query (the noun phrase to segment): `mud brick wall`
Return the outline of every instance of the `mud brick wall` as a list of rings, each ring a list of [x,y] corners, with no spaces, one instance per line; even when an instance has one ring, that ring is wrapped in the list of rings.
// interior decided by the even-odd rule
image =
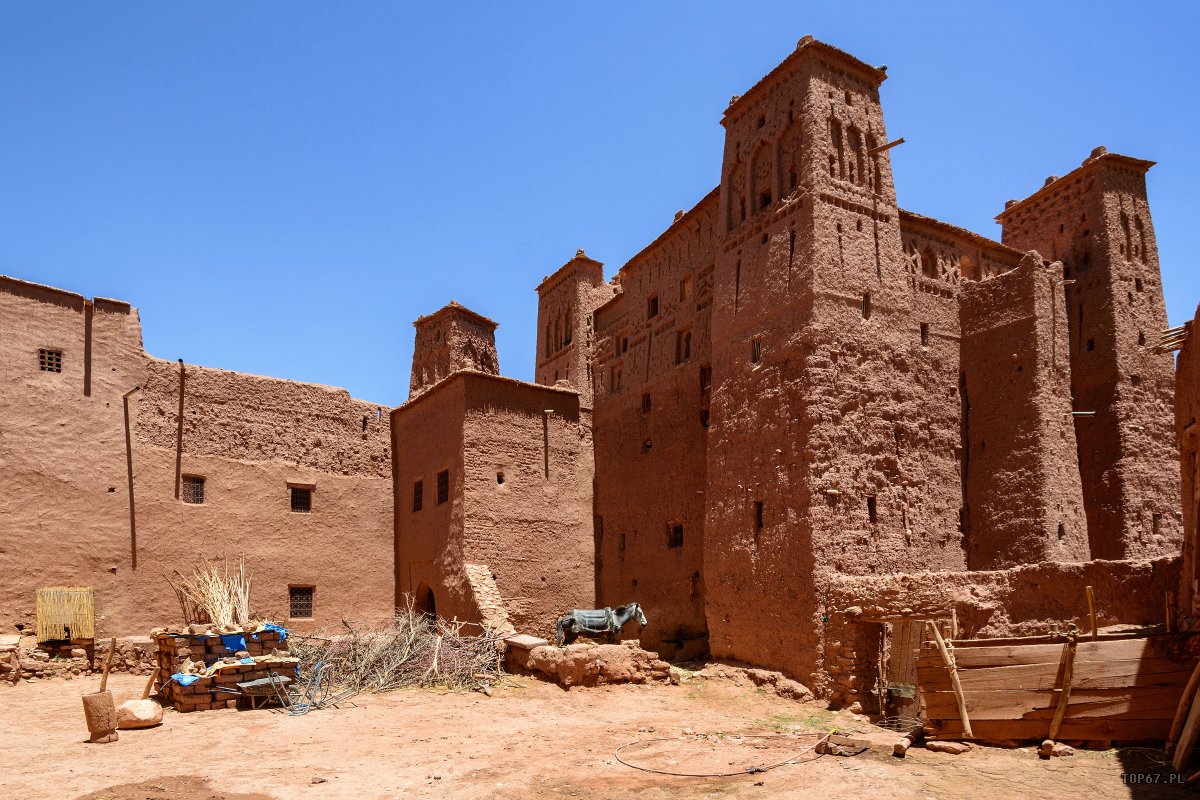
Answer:
[[[535,353],[535,382],[553,386],[562,380],[579,392],[582,407],[592,408],[595,382],[593,361],[596,351],[597,333],[594,329],[593,312],[614,296],[615,286],[603,282],[603,265],[578,250],[575,257],[542,281],[537,288],[538,296],[537,337]]]
[[[1197,421],[1200,417],[1200,338],[1200,331],[1193,320],[1187,341],[1179,352],[1176,369],[1175,422],[1180,454],[1182,516],[1184,532],[1181,578],[1178,603],[1181,613],[1187,617],[1184,624],[1194,629],[1200,616],[1200,539],[1197,531],[1198,513],[1200,505],[1200,425]]]
[[[186,687],[171,679],[187,661],[202,662],[210,666],[235,653],[227,648],[219,635],[177,636],[162,634],[155,637],[157,665],[160,671],[156,684],[162,698],[182,712],[216,709],[235,705],[238,699],[234,694],[216,691],[217,687],[236,688],[234,684],[267,677],[271,674],[291,676],[294,672],[294,665],[274,663],[228,665],[212,676],[204,676]],[[278,631],[263,631],[256,634],[244,633],[246,651],[251,657],[269,655],[278,650],[286,650]]]
[[[818,587],[823,599],[822,628],[826,643],[821,690],[838,705],[858,699],[867,706],[873,701],[869,695],[877,679],[881,624],[864,620],[895,615],[932,619],[949,617],[952,609],[959,625],[959,639],[976,639],[1061,633],[1073,626],[1080,631],[1091,629],[1085,586],[1094,587],[1098,627],[1122,624],[1151,625],[1164,622],[1166,592],[1174,591],[1180,576],[1180,558],[1152,560],[1074,563],[1046,563],[993,571],[919,573],[908,575],[868,576],[831,576]]]
[[[718,196],[714,190],[689,211],[678,213],[671,227],[619,269],[613,283],[620,294],[595,312],[595,425],[596,479],[595,501],[597,600],[601,607],[640,602],[650,624],[639,634],[645,645],[672,659],[700,656],[707,650],[704,585],[705,511],[709,399],[712,368],[710,318],[717,223]]]
[[[1168,326],[1160,270],[1144,175],[1153,163],[1096,149],[1080,166],[1063,177],[1051,176],[1040,190],[1020,202],[1011,203],[997,219],[1003,224],[1002,242],[1022,250],[1035,249],[1044,257],[1064,263],[1065,297],[1069,329],[1067,336],[1075,410],[1096,412],[1096,417],[1075,420],[1092,557],[1108,559],[1150,557],[1179,553],[1183,529],[1175,514],[1180,496],[1171,410],[1174,385],[1171,355],[1150,352],[1154,337]]]

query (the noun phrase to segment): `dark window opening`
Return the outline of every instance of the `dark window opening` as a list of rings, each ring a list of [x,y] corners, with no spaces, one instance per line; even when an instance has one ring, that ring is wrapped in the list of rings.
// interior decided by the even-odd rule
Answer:
[[[763,501],[754,501],[754,522],[756,530],[762,530],[764,527],[764,505]]]
[[[658,315],[659,311],[659,297],[656,295],[649,298],[647,302],[647,319],[652,319]]]
[[[1157,536],[1161,534],[1161,529],[1162,513],[1154,513],[1152,516],[1152,533]]]
[[[869,521],[873,524],[877,522],[877,499],[873,496],[869,496],[867,499],[867,509]]]
[[[1137,292],[1143,292],[1144,288],[1142,278],[1135,278],[1135,288]]]
[[[620,353],[624,353],[628,351],[629,347],[629,341],[628,337],[622,337],[621,342],[620,349]]]
[[[862,294],[861,314],[864,320],[870,319],[872,310],[871,305],[871,297],[869,292]]]
[[[496,473],[496,481],[498,485],[503,485],[506,479],[504,474],[501,470]]]
[[[443,470],[437,474],[437,504],[443,504],[449,501],[449,470]]]
[[[693,295],[693,279],[691,275],[681,280],[680,285],[680,301],[688,301]]]
[[[699,380],[701,392],[704,392],[711,386],[712,370],[711,366],[702,366],[699,371]]]
[[[771,205],[772,200],[772,196],[771,192],[765,192],[760,195],[760,208],[764,209]]]
[[[690,360],[692,334],[689,328],[677,332],[676,341],[676,345],[675,364],[681,364]]]
[[[413,488],[412,511],[417,512],[421,511],[423,507],[423,480],[418,480],[413,483]]]
[[[1140,331],[1138,337],[1138,342],[1139,346],[1145,346],[1146,340],[1145,333]]]
[[[700,409],[700,422],[702,427],[706,429],[709,427],[709,409]]]
[[[205,479],[200,476],[182,475],[181,498],[183,502],[191,504],[203,504],[205,499],[204,490]]]
[[[757,120],[756,127],[761,128],[765,126],[766,121],[765,116],[760,116]]]
[[[928,345],[929,331],[929,323],[920,323],[920,337],[922,346]]]
[[[1095,342],[1094,338],[1090,338],[1087,342],[1087,350],[1090,352],[1095,350]]]
[[[1058,523],[1057,536],[1060,541],[1064,540],[1066,535],[1066,531],[1064,523]]]
[[[675,524],[670,526],[668,540],[668,548],[673,549],[682,548],[684,539],[684,526],[681,524]]]
[[[289,617],[294,619],[301,618],[313,618],[313,605],[314,587],[308,586],[304,587],[294,586],[289,588]]]
[[[38,349],[39,363],[39,370],[47,372],[58,373],[62,373],[62,351],[58,350],[42,349]]]
[[[752,340],[751,355],[750,361],[755,364],[760,363],[762,355],[762,344],[761,339],[756,338]]]
[[[650,413],[652,406],[652,399],[650,393],[643,393],[641,397],[641,404],[642,414],[646,414]]]
[[[312,508],[312,492],[311,488],[303,487],[290,487],[290,511],[298,513],[310,513]]]

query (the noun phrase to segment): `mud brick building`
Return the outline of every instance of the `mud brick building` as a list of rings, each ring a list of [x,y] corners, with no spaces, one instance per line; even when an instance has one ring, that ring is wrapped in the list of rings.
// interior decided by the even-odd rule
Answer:
[[[727,107],[720,184],[614,275],[612,299],[593,289],[591,307],[577,301],[563,329],[591,334],[554,353],[557,360],[576,358],[586,348],[591,369],[573,369],[568,382],[594,397],[598,594],[605,605],[637,597],[655,612],[643,640],[673,656],[704,640],[713,654],[782,668],[828,692],[851,691],[866,680],[874,634],[863,626],[839,628],[843,608],[868,603],[882,616],[921,606],[916,597],[882,591],[899,574],[946,586],[1013,582],[1011,592],[1047,592],[1022,578],[1029,565],[1127,558],[1132,566],[1098,570],[1146,577],[1156,588],[1108,597],[1109,621],[1161,618],[1161,577],[1175,562],[1139,566],[1179,552],[1178,477],[1170,414],[1171,357],[1150,352],[1145,337],[1167,326],[1144,178],[1150,163],[1096,150],[1078,168],[1002,211],[1000,242],[897,207],[880,87],[887,73],[807,36],[787,59]],[[973,626],[972,635],[1036,628],[1060,618],[1029,613]],[[1078,608],[1086,569],[1066,569],[1053,590]],[[924,609],[973,617],[971,593],[964,588]],[[541,326],[563,303],[540,289]],[[579,267],[572,261],[542,285],[568,279]],[[547,382],[545,353],[539,353],[538,380]],[[1024,607],[1020,597],[1005,595],[1009,610]]]
[[[778,66],[724,109],[725,148],[711,190],[610,277],[582,250],[539,284],[534,384],[500,377],[492,321],[455,303],[417,321],[410,398],[386,414],[335,389],[159,361],[143,353],[134,309],[5,278],[0,284],[0,359],[11,380],[0,383],[1,449],[12,490],[1,495],[0,568],[23,579],[0,586],[0,623],[25,620],[37,585],[90,582],[113,626],[150,626],[169,616],[159,574],[205,554],[246,552],[272,605],[309,601],[314,622],[362,611],[386,614],[407,595],[437,614],[547,636],[554,616],[572,607],[640,602],[650,620],[642,641],[671,659],[709,653],[787,672],[838,703],[874,692],[894,621],[951,616],[966,637],[1040,633],[1085,623],[1084,586],[1095,589],[1101,624],[1162,622],[1165,594],[1179,587],[1183,520],[1194,530],[1194,502],[1182,509],[1172,402],[1183,432],[1185,491],[1194,490],[1194,357],[1184,352],[1177,398],[1171,356],[1152,345],[1167,323],[1145,178],[1152,163],[1096,148],[1075,168],[1000,210],[998,241],[898,207],[890,160],[896,136],[887,130],[880,92],[887,72],[808,36]],[[1195,543],[1186,551],[1181,609],[1193,609]]]

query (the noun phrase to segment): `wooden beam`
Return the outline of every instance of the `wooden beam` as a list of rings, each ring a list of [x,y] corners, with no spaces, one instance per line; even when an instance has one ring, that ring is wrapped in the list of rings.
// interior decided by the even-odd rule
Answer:
[[[1061,679],[1058,703],[1051,721],[1047,738],[1052,740],[1056,738],[1068,705],[1070,701],[1071,683],[1076,646],[1075,640],[1073,638],[1064,646],[1060,669]]]
[[[1091,637],[1093,641],[1097,641],[1097,622],[1093,589],[1090,585],[1086,587],[1086,591],[1089,610],[1091,629]]]
[[[1179,702],[1166,743],[1168,748],[1172,747],[1178,740],[1187,713],[1196,694],[1197,688],[1200,684],[1200,661],[1198,661],[1185,687],[1184,692]]]
[[[963,738],[970,739],[975,739],[972,731],[966,705],[954,660],[948,649],[940,631],[935,623],[927,620],[926,623],[933,632],[936,643],[946,667],[949,672],[958,707],[959,715],[963,730]]]

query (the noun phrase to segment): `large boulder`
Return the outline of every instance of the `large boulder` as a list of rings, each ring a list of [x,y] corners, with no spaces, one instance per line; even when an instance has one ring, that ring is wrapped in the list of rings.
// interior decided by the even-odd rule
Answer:
[[[538,646],[530,649],[525,667],[528,671],[544,676],[564,687],[630,683],[666,683],[670,677],[670,665],[658,658],[657,654],[641,649],[636,639],[617,644],[573,644],[562,648],[551,645]]]
[[[161,724],[163,720],[163,709],[156,701],[149,699],[137,699],[123,702],[117,709],[117,724],[120,729],[134,729],[151,727]]]

